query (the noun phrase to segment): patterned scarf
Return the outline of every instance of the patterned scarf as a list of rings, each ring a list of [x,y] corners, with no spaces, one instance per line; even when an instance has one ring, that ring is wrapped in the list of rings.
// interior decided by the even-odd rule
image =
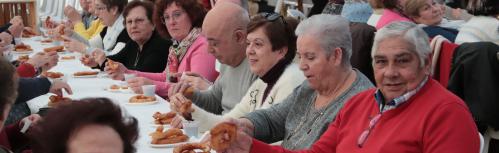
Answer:
[[[167,80],[176,73],[178,72],[178,68],[181,62],[187,51],[200,34],[201,30],[200,28],[193,28],[187,36],[187,37],[183,39],[180,43],[176,40],[173,40],[173,44],[169,49],[168,61],[167,62],[168,67],[167,72],[167,76],[166,80]]]

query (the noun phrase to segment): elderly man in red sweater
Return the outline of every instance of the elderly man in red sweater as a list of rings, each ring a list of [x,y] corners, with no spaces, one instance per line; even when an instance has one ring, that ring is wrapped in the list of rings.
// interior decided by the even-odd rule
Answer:
[[[317,142],[308,150],[292,151],[286,150],[278,146],[271,146],[252,138],[244,132],[245,128],[244,122],[232,119],[227,121],[238,126],[237,136],[228,149],[216,151],[223,152],[282,153],[286,152],[315,153],[445,153],[478,153],[480,148],[479,135],[468,108],[462,100],[448,91],[429,76],[430,66],[430,50],[428,37],[423,30],[413,23],[405,22],[397,22],[386,26],[377,32],[372,50],[373,66],[377,88],[362,92],[351,98],[340,112],[335,120]]]

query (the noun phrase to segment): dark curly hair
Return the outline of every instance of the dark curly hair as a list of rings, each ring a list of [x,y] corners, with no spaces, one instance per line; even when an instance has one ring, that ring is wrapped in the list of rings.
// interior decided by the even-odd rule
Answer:
[[[64,153],[68,151],[68,141],[71,135],[77,129],[89,125],[95,124],[108,126],[115,130],[120,135],[124,148],[123,147],[124,153],[132,153],[136,152],[134,145],[138,137],[138,123],[135,118],[128,116],[124,116],[122,111],[119,106],[115,104],[110,100],[106,98],[87,98],[89,99],[76,100],[68,105],[61,106],[49,111],[42,121],[38,124],[37,128],[34,128],[30,135],[33,141],[33,151],[36,153]]]
[[[153,3],[149,1],[133,0],[132,2],[128,3],[128,4],[125,8],[123,12],[123,16],[126,20],[126,18],[129,14],[131,10],[137,7],[143,7],[146,11],[146,15],[148,20],[152,23],[153,20],[152,20],[154,4]],[[126,22],[125,20],[124,22]]]
[[[128,2],[128,0],[101,0],[101,1],[105,6],[106,4],[106,6],[108,10],[113,7],[117,7],[118,13],[122,13],[122,12],[127,4]]]
[[[499,0],[462,0],[462,8],[464,8],[470,12],[470,14],[472,14],[476,16],[490,16],[497,17],[495,16],[499,15]]]
[[[0,114],[4,114],[5,109],[8,105],[12,105],[17,97],[17,92],[18,82],[15,69],[13,65],[3,57],[0,57],[0,81],[1,79],[0,83]],[[3,120],[5,121],[5,117]]]
[[[284,17],[280,16],[277,20],[271,21],[267,20],[264,14],[257,14],[251,18],[250,22],[248,25],[248,33],[251,33],[259,28],[263,28],[265,34],[269,39],[272,46],[272,52],[287,46],[288,50],[283,60],[286,60],[286,65],[292,62],[296,54],[296,41],[297,37],[294,32],[299,22],[295,19],[290,17]]]
[[[166,28],[165,24],[163,24],[161,20],[162,20],[163,15],[166,8],[174,3],[178,6],[185,10],[185,11],[188,15],[192,23],[192,27],[195,27],[200,28],[202,25],[204,18],[205,17],[207,12],[203,5],[196,0],[156,0],[156,6],[155,4],[153,19],[156,26],[156,30],[160,33],[160,35],[166,38],[171,38],[171,37]]]

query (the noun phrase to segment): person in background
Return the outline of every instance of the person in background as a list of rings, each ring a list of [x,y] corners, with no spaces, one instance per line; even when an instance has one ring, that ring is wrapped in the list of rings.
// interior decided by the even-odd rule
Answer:
[[[89,98],[71,102],[71,104],[58,107],[49,111],[43,119],[32,132],[32,136],[33,142],[32,147],[35,152],[54,153],[77,153],[81,152],[104,153],[133,153],[137,151],[134,145],[138,138],[138,121],[133,117],[127,115],[121,108],[110,100],[105,98]]]
[[[382,3],[384,8],[383,13],[379,19],[375,27],[378,30],[389,24],[393,22],[401,21],[405,21],[412,22],[412,20],[407,17],[407,16],[403,14],[405,4],[407,0],[382,0]]]
[[[382,1],[378,0],[368,0],[368,2],[373,10],[372,15],[371,15],[366,23],[371,26],[373,27],[377,27],[376,26],[383,13],[384,7]]]
[[[62,37],[68,41],[63,43],[67,50],[74,52],[78,52],[84,54],[89,54],[89,56],[85,56],[80,60],[86,65],[92,67],[102,67],[102,65],[98,65],[98,61],[102,61],[104,60],[102,55],[110,56],[116,54],[122,50],[128,42],[132,41],[125,29],[124,20],[122,13],[124,8],[129,1],[117,0],[95,0],[94,7],[95,11],[95,15],[101,20],[106,27],[97,35],[88,40],[81,38],[74,38]]]
[[[297,43],[297,52],[300,68],[307,79],[301,85],[294,89],[293,93],[281,102],[267,109],[258,110],[254,111],[235,121],[238,125],[242,125],[249,135],[260,141],[271,143],[282,141],[281,147],[292,150],[308,148],[323,135],[330,123],[336,119],[338,113],[351,97],[374,86],[369,79],[356,69],[352,68],[350,64],[350,60],[352,44],[349,27],[349,22],[344,18],[337,15],[322,14],[313,16],[301,22],[298,26],[295,32],[298,36]]]
[[[373,10],[367,0],[345,0],[343,6],[341,13],[341,16],[346,18],[347,19],[351,22],[353,22],[366,23],[371,15],[373,14]]]
[[[155,19],[159,19],[162,24],[156,24],[156,29],[167,29],[169,38],[170,36],[174,44],[169,47],[168,56],[162,60],[167,60],[167,66],[162,73],[150,73],[130,70],[119,64],[118,71],[108,71],[113,79],[123,80],[125,74],[134,74],[138,76],[127,81],[130,87],[137,93],[142,93],[142,86],[156,84],[156,93],[165,97],[168,95],[168,91],[172,84],[178,82],[181,74],[186,71],[197,73],[211,81],[215,80],[218,74],[215,70],[215,58],[208,54],[208,43],[205,37],[201,33],[200,28],[206,12],[200,3],[196,0],[158,0],[156,10],[154,16]]]
[[[156,31],[152,20],[154,4],[146,1],[131,1],[125,8],[123,12],[125,19],[125,25],[128,35],[131,37],[132,41],[128,42],[124,48],[119,53],[105,57],[105,54],[98,54],[102,57],[96,57],[96,59],[103,59],[99,61],[96,61],[98,65],[101,65],[100,69],[104,70],[105,66],[109,59],[120,63],[129,70],[154,73],[159,73],[166,69],[168,52],[165,48],[171,47],[171,41],[163,39]]]
[[[468,42],[478,42],[487,41],[495,43],[497,45],[499,45],[499,1],[495,0],[462,0],[467,4],[466,8],[470,13],[474,15],[471,19],[461,26],[455,42],[456,44],[460,44]]]
[[[420,25],[424,31],[428,34],[430,38],[441,35],[453,43],[459,31],[457,29],[458,26],[455,26],[456,28],[443,27],[442,25],[444,13],[440,4],[435,3],[433,0],[410,0],[406,2],[404,9],[404,13],[416,23]],[[465,22],[462,20],[461,24]]]
[[[103,30],[105,26],[102,21],[102,20],[97,18],[95,15],[95,0],[80,0],[80,3],[84,3],[87,5],[88,3],[88,7],[85,13],[84,11],[83,14],[84,15],[80,15],[78,11],[74,8],[70,6],[66,6],[64,10],[64,13],[72,25],[68,26],[65,30],[66,34],[64,35],[71,37],[79,37],[77,36],[72,36],[76,34],[77,34],[87,40],[97,35]],[[74,29],[74,30],[70,28],[71,27],[75,28]],[[85,11],[85,8],[83,8],[84,10]]]
[[[19,81],[14,68],[6,59],[0,57],[0,80],[2,80],[0,83],[0,132],[0,152],[12,152],[11,150],[19,151],[27,148],[22,147],[28,146],[30,142],[27,136],[20,132],[21,129],[24,125],[24,121],[29,120],[33,123],[30,125],[28,132],[30,132],[32,127],[40,121],[41,117],[36,114],[31,115],[23,119],[11,124],[4,124],[7,119],[7,115],[9,112],[11,107],[16,99],[18,91],[18,81]]]
[[[194,105],[191,113],[194,120],[199,121],[201,131],[205,131],[210,129],[224,118],[238,118],[243,116],[248,113],[256,110],[270,107],[280,102],[288,96],[305,78],[303,74],[299,69],[298,65],[292,63],[296,53],[296,36],[291,33],[299,22],[293,18],[285,18],[276,13],[263,13],[258,15],[253,16],[248,26],[248,30],[246,54],[249,62],[251,72],[259,77],[250,87],[239,103],[229,112],[223,115],[217,115],[206,111]],[[190,101],[181,94],[177,94],[170,98],[170,103],[172,110],[178,111],[183,103]],[[173,120],[171,126],[180,128],[182,125],[182,121],[179,116]]]
[[[245,127],[232,120],[225,122],[236,124],[239,131],[231,147],[226,150],[216,150],[220,152],[228,152],[281,153],[285,152],[316,153],[398,153],[403,152],[426,153],[439,153],[443,152],[462,153],[475,153],[480,151],[480,137],[468,108],[463,101],[438,83],[429,76],[430,68],[430,52],[429,39],[425,32],[414,23],[406,22],[394,22],[379,30],[375,37],[372,53],[374,70],[377,88],[364,91],[351,98],[339,113],[333,123],[329,125],[327,130],[322,136],[310,149],[297,151],[290,151],[277,146],[271,146],[253,139],[242,131],[247,131]]]
[[[206,37],[208,41],[208,51],[222,63],[221,74],[219,77],[209,89],[203,91],[195,89],[193,93],[183,94],[185,90],[190,86],[188,81],[182,81],[169,89],[169,97],[181,92],[183,96],[193,101],[194,104],[208,112],[216,114],[225,114],[234,108],[236,104],[240,102],[242,98],[247,92],[252,83],[257,79],[257,76],[250,71],[250,63],[245,54],[247,35],[247,27],[250,20],[247,11],[238,5],[230,2],[219,2],[207,14],[202,25],[202,35]]]

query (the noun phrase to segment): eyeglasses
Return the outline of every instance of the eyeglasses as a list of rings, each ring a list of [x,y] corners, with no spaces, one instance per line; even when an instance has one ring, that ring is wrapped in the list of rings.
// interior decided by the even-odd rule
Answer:
[[[357,141],[358,147],[362,148],[363,145],[367,139],[370,134],[372,130],[375,126],[379,120],[380,116],[381,118],[382,113],[378,113],[377,115],[371,118],[369,123],[369,127],[362,132],[358,139],[358,143]]]
[[[260,16],[264,17],[267,21],[271,21],[272,22],[280,18],[281,18],[281,19],[284,24],[284,25],[288,25],[287,24],[283,16],[277,13],[271,12],[273,13],[264,12],[263,13],[259,13]]]
[[[128,20],[125,21],[126,26],[130,26],[134,23],[138,25],[142,25],[145,21],[145,19],[141,18],[137,18],[133,20],[132,19]]]
[[[163,15],[162,19],[161,17],[161,21],[164,25],[165,24],[170,20],[170,18],[173,20],[178,21],[178,19],[185,13],[182,11],[176,11],[175,13],[174,11],[170,17],[168,14]]]
[[[106,9],[108,7],[104,6],[96,6],[95,9],[95,11],[102,11]]]

